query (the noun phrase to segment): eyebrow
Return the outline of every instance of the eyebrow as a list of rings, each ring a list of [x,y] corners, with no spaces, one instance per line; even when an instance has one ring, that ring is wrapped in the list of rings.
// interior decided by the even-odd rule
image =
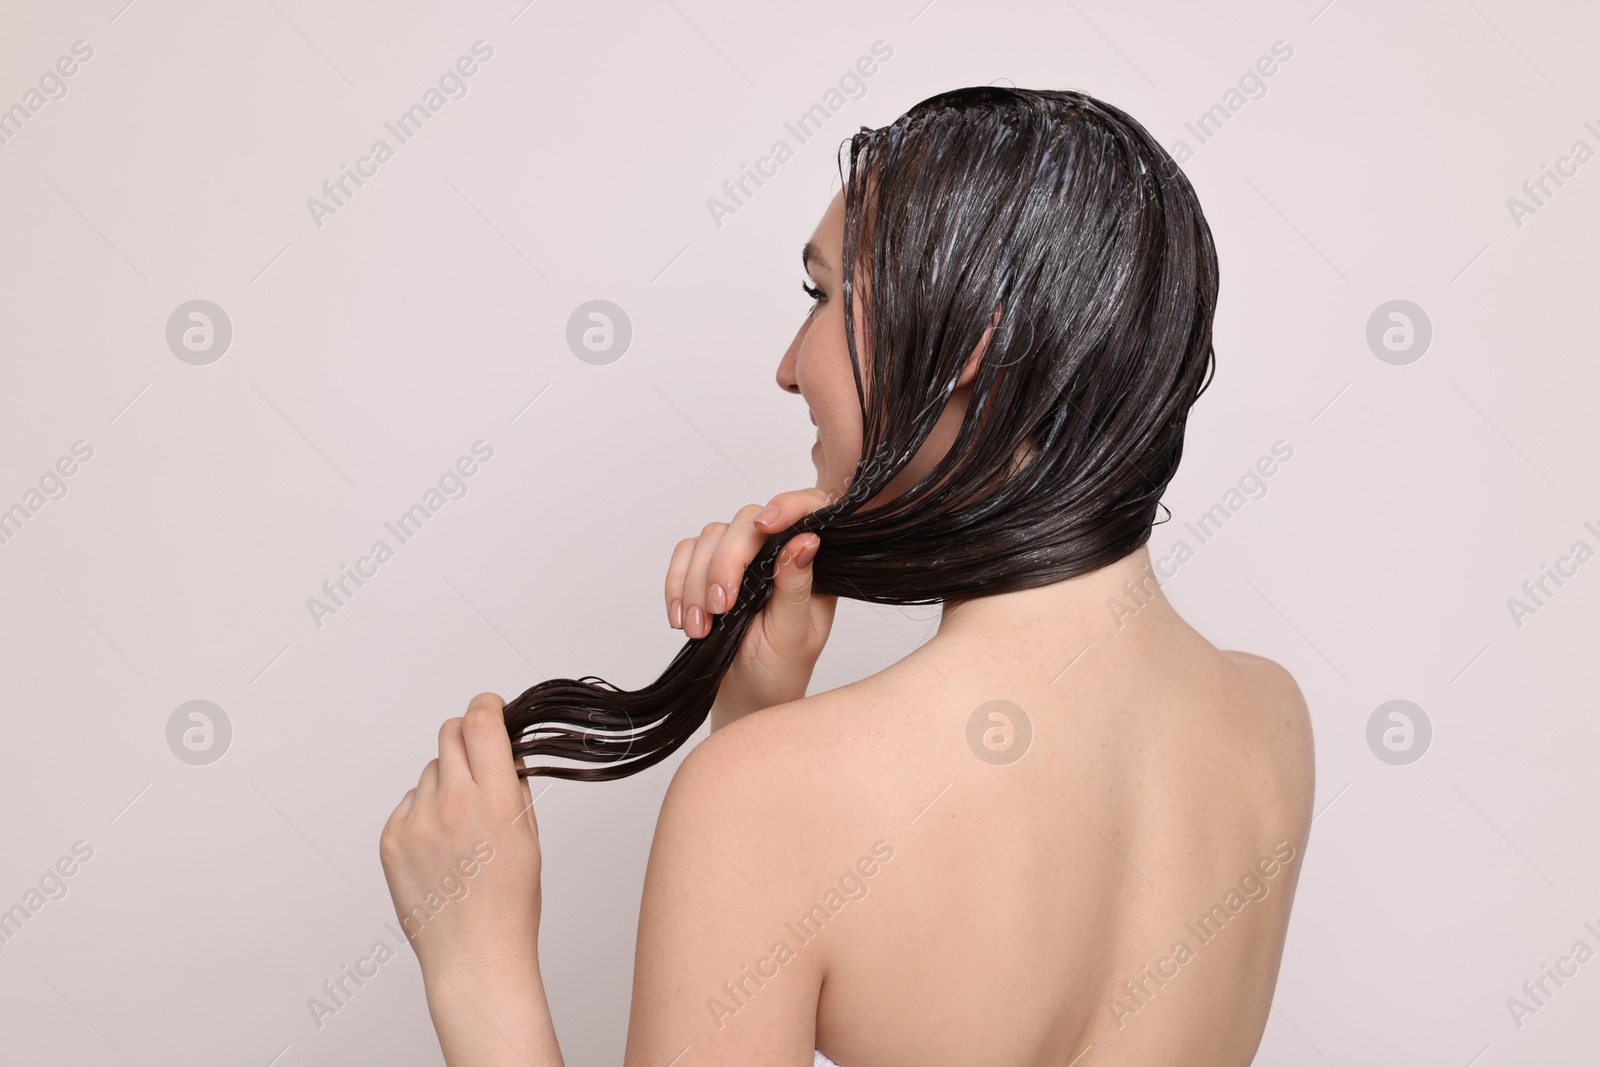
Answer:
[[[813,260],[824,269],[832,269],[829,263],[822,255],[819,249],[814,242],[807,241],[802,249],[802,264],[809,271]]]

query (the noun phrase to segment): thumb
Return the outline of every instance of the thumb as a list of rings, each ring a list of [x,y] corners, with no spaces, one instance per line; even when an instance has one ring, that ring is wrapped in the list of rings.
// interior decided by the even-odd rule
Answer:
[[[820,547],[820,537],[815,533],[804,533],[791,540],[779,554],[774,577],[774,592],[768,606],[769,621],[783,637],[798,640],[808,635],[811,623],[809,605],[812,594],[813,569],[811,564]]]

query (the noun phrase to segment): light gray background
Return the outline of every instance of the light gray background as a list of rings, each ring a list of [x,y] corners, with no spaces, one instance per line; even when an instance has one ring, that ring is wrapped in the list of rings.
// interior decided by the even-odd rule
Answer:
[[[1165,144],[1197,148],[1187,165],[1217,239],[1222,271],[1215,386],[1196,407],[1158,556],[1280,439],[1294,454],[1167,585],[1180,610],[1217,644],[1273,656],[1298,677],[1316,719],[1318,812],[1261,1063],[1498,1065],[1572,1062],[1595,1049],[1600,962],[1591,962],[1519,1030],[1505,1001],[1600,921],[1594,659],[1600,562],[1590,562],[1519,628],[1506,601],[1600,522],[1593,429],[1598,162],[1589,162],[1519,227],[1506,202],[1580,138],[1600,149],[1593,7],[1486,0],[1191,4],[897,2],[756,7],[712,0],[431,4],[109,1],[5,6],[0,23],[0,108],[12,105],[79,39],[95,54],[0,152],[0,507],[10,507],[80,438],[95,454],[0,552],[5,735],[0,754],[0,906],[12,905],[79,839],[94,855],[0,952],[0,1059],[7,1063],[297,1065],[439,1061],[413,957],[392,961],[319,1030],[305,1001],[389,932],[376,835],[434,747],[436,726],[484,688],[510,696],[544,677],[595,673],[624,686],[650,682],[678,647],[658,591],[675,540],[813,477],[804,407],[772,381],[803,308],[796,254],[836,186],[833,145],[945,88],[994,82],[1083,89],[1131,112]],[[568,1063],[620,1061],[637,909],[649,837],[676,761],[601,787],[555,782],[537,803],[546,856],[543,966]],[[480,438],[495,456],[338,614],[316,628],[305,603]],[[494,58],[334,216],[315,227],[305,203],[480,38]],[[718,228],[705,204],[880,39],[894,54],[796,157]],[[908,654],[937,615],[845,603],[815,687],[844,684]],[[232,347],[209,367],[180,362],[164,342],[168,315],[189,299],[214,300],[232,320]],[[597,297],[625,308],[635,336],[621,361],[593,367],[565,347],[568,314]],[[1372,310],[1394,298],[1416,302],[1433,323],[1432,347],[1407,367],[1380,362],[1364,340]],[[1435,737],[1420,762],[1391,767],[1367,748],[1367,717],[1396,697],[1426,709]],[[217,702],[234,728],[222,760],[193,767],[167,749],[168,716],[194,698]],[[1280,39],[1294,53],[1204,146],[1186,128]]]

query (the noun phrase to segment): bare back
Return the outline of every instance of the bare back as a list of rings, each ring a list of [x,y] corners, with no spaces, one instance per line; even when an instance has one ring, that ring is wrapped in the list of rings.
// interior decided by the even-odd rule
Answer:
[[[1247,1065],[1265,1027],[1309,827],[1314,767],[1304,700],[1289,674],[1265,658],[1218,651],[1168,609],[1128,631],[1036,632],[1001,626],[936,637],[902,662],[862,682],[761,713],[813,775],[787,835],[797,860],[790,883],[800,900],[819,898],[810,925],[802,908],[788,930],[823,960],[815,1043],[842,1067],[920,1067],[930,1061],[964,1065],[1103,1064]]]

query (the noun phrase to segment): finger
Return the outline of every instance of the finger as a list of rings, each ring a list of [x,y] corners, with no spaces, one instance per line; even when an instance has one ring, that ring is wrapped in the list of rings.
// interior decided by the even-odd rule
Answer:
[[[405,818],[409,813],[413,805],[416,789],[413,787],[406,792],[390,816],[385,828]]]
[[[818,488],[808,488],[777,494],[756,517],[756,526],[764,533],[768,534],[786,529],[803,517],[832,503],[835,498],[832,493]]]
[[[504,718],[504,701],[494,693],[481,693],[471,700],[462,725],[465,753],[473,781],[489,791],[502,793],[510,800],[520,795],[516,770],[517,762],[513,754]]]
[[[697,538],[687,538],[676,544],[669,566],[665,582],[665,601],[668,613],[669,626],[682,629],[684,607],[682,599],[685,581]]]
[[[458,716],[446,720],[441,726],[438,737],[440,773],[440,788],[448,788],[471,782],[472,778],[463,738],[463,719]]]
[[[825,602],[824,624],[831,623],[834,597],[813,597],[813,562],[821,544],[821,537],[816,532],[796,535],[780,552],[774,577],[774,593],[766,609],[767,623],[779,643],[786,645],[808,645],[813,639],[814,612],[813,601]]]
[[[417,795],[414,801],[430,798],[437,790],[439,782],[439,760],[435,757],[424,767],[414,791]]]
[[[703,638],[710,631],[710,618],[706,611],[707,603],[707,574],[712,556],[726,528],[725,523],[712,523],[706,527],[696,542],[685,580],[683,594],[685,633],[692,638]]]
[[[757,528],[754,517],[764,512],[762,506],[753,504],[740,509],[726,528],[711,557],[707,575],[707,609],[712,614],[721,614],[731,609],[736,601],[745,570],[765,543],[768,535]]]
[[[712,615],[731,610],[737,598],[744,574],[771,534],[788,528],[805,516],[831,502],[833,496],[824,490],[809,488],[778,494],[764,508],[751,505],[740,510],[723,535],[708,570],[708,607]]]

